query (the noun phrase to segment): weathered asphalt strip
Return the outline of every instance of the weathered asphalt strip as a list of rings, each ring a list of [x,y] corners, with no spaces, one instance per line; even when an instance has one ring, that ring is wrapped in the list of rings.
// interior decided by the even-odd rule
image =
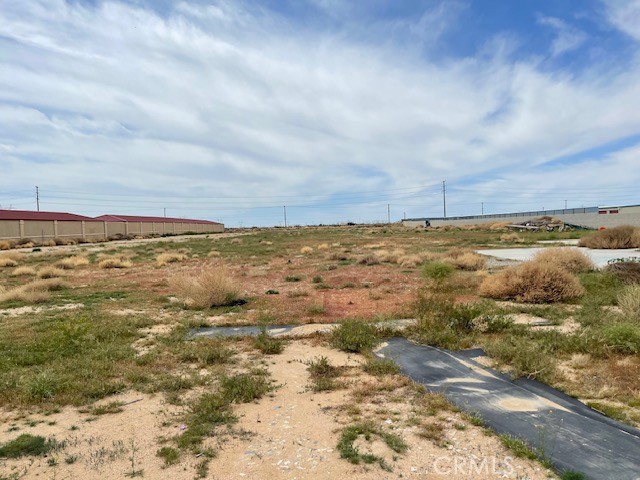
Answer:
[[[473,358],[482,355],[481,350],[455,352],[414,344],[403,338],[392,338],[376,351],[376,355],[394,359],[403,373],[432,391],[442,393],[454,404],[462,410],[481,417],[487,426],[500,433],[509,434],[525,441],[537,449],[561,471],[570,470],[581,472],[592,480],[640,480],[640,430],[613,420],[587,407],[580,402],[539,382],[525,379],[512,380],[507,376],[477,363]]]

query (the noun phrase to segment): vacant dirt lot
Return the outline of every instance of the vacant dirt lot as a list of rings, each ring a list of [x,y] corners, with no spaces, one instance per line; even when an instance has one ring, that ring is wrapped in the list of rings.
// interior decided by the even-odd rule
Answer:
[[[15,255],[0,268],[0,479],[35,478],[289,478],[470,478],[468,468],[477,468],[471,478],[548,478],[555,475],[543,465],[544,455],[484,430],[476,419],[457,412],[443,399],[423,391],[387,365],[374,364],[366,347],[350,347],[353,337],[337,343],[330,335],[313,334],[281,343],[267,339],[185,339],[189,329],[215,325],[341,323],[352,319],[363,323],[417,317],[417,324],[402,333],[417,341],[452,348],[483,346],[491,356],[490,363],[518,375],[535,376],[584,399],[603,412],[633,424],[640,420],[640,374],[635,339],[634,320],[617,305],[624,283],[603,271],[578,273],[584,296],[550,304],[527,304],[483,298],[478,291],[483,281],[505,267],[473,254],[474,249],[504,246],[500,231],[404,230],[388,227],[345,227],[268,230],[122,245],[102,244]],[[176,286],[175,277],[193,278],[192,289],[204,271],[222,271],[233,285],[220,306],[193,307],[193,291]],[[522,246],[550,236],[522,235]],[[391,333],[382,328],[374,333],[376,343]],[[438,312],[449,312],[444,325]],[[552,236],[567,239],[571,232]]]

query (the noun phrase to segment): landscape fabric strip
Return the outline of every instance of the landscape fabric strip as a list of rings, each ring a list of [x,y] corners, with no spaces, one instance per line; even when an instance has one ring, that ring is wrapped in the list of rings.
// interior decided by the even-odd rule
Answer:
[[[577,471],[594,480],[640,480],[640,430],[613,420],[588,407],[577,400],[537,381],[524,378],[513,380],[508,376],[473,361],[473,356],[482,355],[481,351],[457,352],[416,344],[402,338],[392,338],[376,351],[376,356],[394,359],[403,373],[432,392],[441,393],[460,409],[481,418],[486,426],[501,434],[507,434],[525,441],[559,471]]]

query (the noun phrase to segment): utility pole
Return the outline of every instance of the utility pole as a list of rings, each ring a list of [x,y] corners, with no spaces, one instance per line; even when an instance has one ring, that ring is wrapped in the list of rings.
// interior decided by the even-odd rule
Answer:
[[[392,223],[390,221],[390,204],[386,205],[388,206],[388,224]]]
[[[287,221],[286,206],[283,206],[284,214],[284,225],[286,229],[287,226]]]
[[[163,208],[164,216],[165,219],[166,217],[166,208],[167,207]]]
[[[443,206],[443,217],[445,218],[447,217],[446,210],[446,182],[444,179],[442,182]]]
[[[484,214],[484,202],[481,202],[481,212],[483,216]]]
[[[37,209],[38,213],[40,211],[39,194],[39,188],[40,187],[36,186],[36,197]]]
[[[567,200],[563,201],[565,202],[565,207],[564,207],[566,211],[567,207]]]

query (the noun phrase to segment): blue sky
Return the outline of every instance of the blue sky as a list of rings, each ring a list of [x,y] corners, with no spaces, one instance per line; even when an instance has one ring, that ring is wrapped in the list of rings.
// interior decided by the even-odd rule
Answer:
[[[231,225],[282,225],[284,204],[290,224],[306,224],[386,220],[389,204],[392,218],[442,215],[441,181],[447,181],[448,215],[493,212],[568,207],[640,202],[640,0],[555,0],[341,1],[335,0],[159,1],[0,0],[0,207],[34,209],[34,185],[41,187],[41,209],[97,215],[104,213],[147,214],[207,218]]]

